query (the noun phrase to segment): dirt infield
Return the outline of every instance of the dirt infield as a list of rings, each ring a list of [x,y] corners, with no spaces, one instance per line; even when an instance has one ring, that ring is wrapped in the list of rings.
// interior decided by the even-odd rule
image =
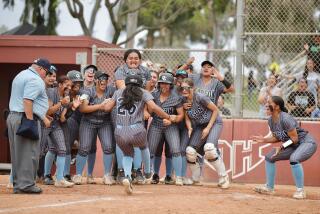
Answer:
[[[119,185],[111,186],[107,186],[99,184],[93,185],[84,185],[76,186],[71,189],[60,189],[50,186],[39,185],[43,188],[44,193],[40,195],[23,195],[12,194],[12,190],[6,189],[8,176],[0,175],[0,214],[5,213],[28,213],[33,214],[42,213],[65,213],[150,213],[237,213],[250,213],[269,214],[279,213],[284,214],[299,213],[303,214],[307,213],[320,214],[320,187],[306,187],[308,195],[306,200],[297,200],[290,198],[295,188],[292,186],[277,186],[277,193],[273,196],[267,196],[254,193],[252,189],[254,185],[232,184],[231,188],[227,190],[222,190],[216,187],[215,184],[206,184],[203,186],[183,186],[183,187],[164,185],[152,185],[134,186],[134,194],[128,197],[124,192],[123,187]]]

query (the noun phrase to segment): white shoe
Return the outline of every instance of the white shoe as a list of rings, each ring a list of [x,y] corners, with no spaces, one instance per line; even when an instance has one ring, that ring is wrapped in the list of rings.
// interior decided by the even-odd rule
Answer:
[[[92,175],[88,175],[87,178],[87,184],[96,184],[96,182],[93,176]]]
[[[81,185],[82,181],[82,176],[80,175],[74,175],[72,179],[73,183],[77,185]]]
[[[13,189],[13,183],[9,182],[6,187],[8,189]]]
[[[64,179],[63,179],[59,181],[56,180],[54,184],[54,186],[64,188],[69,188],[74,186],[74,183],[69,182]]]
[[[102,179],[103,183],[103,184],[107,185],[111,185],[115,184],[115,181],[112,176],[108,175],[104,175]]]
[[[130,179],[126,177],[125,180],[124,178],[122,183],[125,188],[125,192],[129,195],[131,195],[133,191],[131,179]]]
[[[293,198],[298,199],[305,199],[306,197],[306,193],[302,188],[301,190],[297,190],[293,195]]]
[[[175,185],[179,186],[183,186],[183,181],[182,177],[178,176],[176,176],[175,183]]]
[[[182,178],[183,181],[183,185],[192,185],[193,184],[193,180],[189,178],[185,177]]]
[[[226,176],[223,176],[219,178],[218,187],[222,188],[223,189],[228,189],[230,186],[229,178],[227,174]]]
[[[274,190],[275,189],[268,188],[266,184],[264,185],[258,186],[254,188],[254,191],[261,194],[272,195],[275,193]]]

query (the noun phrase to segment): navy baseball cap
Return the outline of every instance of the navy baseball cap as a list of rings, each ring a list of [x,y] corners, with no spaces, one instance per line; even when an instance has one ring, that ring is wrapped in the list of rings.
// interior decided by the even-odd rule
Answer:
[[[108,80],[109,75],[101,71],[96,71],[94,77],[95,79],[100,80]]]
[[[209,65],[213,67],[215,67],[213,63],[207,60],[205,62],[204,60],[201,64],[201,68],[202,67],[205,65]]]
[[[92,69],[93,69],[93,72],[96,72],[98,70],[97,66],[96,66],[92,64],[89,64],[91,65],[86,65],[88,66],[84,67],[83,72],[85,73],[87,70]]]
[[[34,60],[33,64],[35,64],[43,68],[48,72],[50,72],[51,68],[51,63],[49,62],[50,61],[44,58],[39,58],[35,60]]]

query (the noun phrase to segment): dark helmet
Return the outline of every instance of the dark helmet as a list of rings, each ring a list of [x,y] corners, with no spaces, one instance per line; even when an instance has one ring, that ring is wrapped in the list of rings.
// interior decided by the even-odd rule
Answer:
[[[172,74],[170,73],[164,73],[160,74],[159,78],[158,83],[164,83],[173,84],[174,82],[174,78]]]
[[[126,86],[131,84],[136,85],[140,87],[142,87],[143,83],[142,78],[138,75],[128,75],[125,79],[125,84]]]
[[[95,72],[94,78],[98,80],[108,80],[109,76],[108,74],[102,71],[99,70]]]
[[[83,82],[82,74],[78,71],[74,70],[72,70],[67,73],[67,77],[73,82]]]
[[[184,78],[187,78],[188,77],[188,73],[184,70],[179,70],[181,69],[177,70],[175,75],[176,77],[180,77],[180,76]]]

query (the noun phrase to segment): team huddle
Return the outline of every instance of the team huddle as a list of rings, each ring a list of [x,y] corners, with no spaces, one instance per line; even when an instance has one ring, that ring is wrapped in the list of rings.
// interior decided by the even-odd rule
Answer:
[[[78,71],[70,71],[65,75],[56,77],[56,68],[52,65],[45,75],[46,92],[49,102],[45,120],[41,120],[40,153],[37,175],[42,178],[44,184],[59,187],[70,187],[83,184],[83,173],[86,163],[88,168],[86,180],[87,184],[94,184],[93,170],[95,162],[97,137],[101,145],[103,156],[104,175],[102,179],[103,184],[112,185],[117,183],[122,184],[128,194],[133,194],[132,184],[159,183],[160,179],[159,174],[163,147],[165,147],[166,165],[166,176],[164,180],[165,184],[185,185],[200,184],[202,157],[215,169],[219,177],[218,186],[223,189],[229,188],[230,182],[217,144],[223,128],[223,122],[217,106],[218,98],[224,93],[234,92],[233,85],[224,79],[212,62],[204,60],[201,64],[202,69],[199,74],[187,72],[187,68],[193,63],[194,58],[189,59],[174,72],[151,72],[141,65],[141,55],[139,51],[134,49],[130,49],[125,52],[124,57],[125,64],[118,67],[115,72],[115,86],[108,84],[109,75],[101,71],[95,65],[88,65],[83,70],[83,74]],[[76,158],[76,174],[71,177],[70,170],[72,145],[79,142]],[[299,162],[308,159],[315,151],[316,147],[308,148],[308,154],[300,158],[296,157],[294,164],[301,171]],[[13,165],[11,181],[15,190],[20,190],[16,185],[17,173]],[[261,193],[269,193],[273,191],[273,185],[256,190]],[[55,160],[56,167],[55,179],[51,176],[52,166]],[[289,131],[295,130],[297,124],[287,125]],[[264,138],[256,136],[254,140],[264,142]],[[268,156],[269,165],[276,160]],[[191,173],[190,179],[186,174],[188,167]],[[59,85],[52,87],[56,79]],[[271,110],[277,110],[276,102]],[[10,108],[9,116],[15,112]],[[313,142],[310,137],[305,142]],[[34,64],[41,66],[41,61]],[[310,136],[305,134],[302,138]],[[283,138],[274,136],[279,140]],[[282,139],[288,140],[287,136]]]

